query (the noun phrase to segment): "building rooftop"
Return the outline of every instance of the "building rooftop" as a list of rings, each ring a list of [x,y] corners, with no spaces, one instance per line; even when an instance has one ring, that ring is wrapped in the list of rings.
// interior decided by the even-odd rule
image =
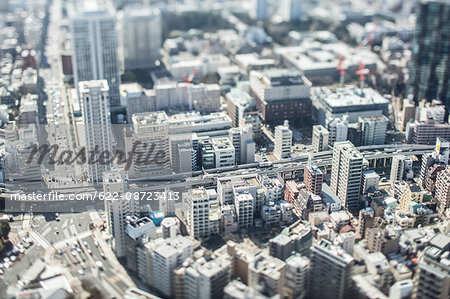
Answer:
[[[347,85],[349,86],[331,88],[329,87],[317,87],[313,88],[312,92],[327,106],[331,108],[342,107],[363,106],[378,104],[389,104],[389,100],[385,98],[375,90],[371,88],[364,88],[361,92],[360,88],[353,85]]]

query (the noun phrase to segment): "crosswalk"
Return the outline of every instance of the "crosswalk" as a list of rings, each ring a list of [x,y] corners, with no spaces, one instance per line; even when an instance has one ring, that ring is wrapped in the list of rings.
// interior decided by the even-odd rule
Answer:
[[[51,227],[49,226],[47,226],[44,231],[42,231],[41,235],[44,237],[46,237],[50,232],[51,231]]]
[[[34,240],[37,244],[45,249],[48,249],[46,248],[50,247],[50,243],[37,232],[33,230],[33,231],[30,232],[30,235]]]

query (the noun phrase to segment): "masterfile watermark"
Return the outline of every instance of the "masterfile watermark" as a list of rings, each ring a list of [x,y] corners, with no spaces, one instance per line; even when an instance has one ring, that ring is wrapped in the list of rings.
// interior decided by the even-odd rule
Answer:
[[[100,146],[96,145],[93,150],[88,150],[85,146],[76,151],[65,149],[61,151],[59,145],[55,144],[41,144],[43,145],[34,144],[28,147],[31,151],[25,163],[32,164],[35,160],[38,164],[47,163],[50,165],[71,165],[75,164],[82,165],[92,165],[97,163],[101,165],[112,165],[114,162],[118,165],[124,165],[124,170],[128,171],[132,164],[137,165],[158,165],[162,166],[167,164],[170,160],[166,151],[162,150],[155,151],[156,145],[155,143],[150,144],[139,141],[134,141],[131,151],[127,152],[117,149],[113,151],[105,150],[100,150]]]

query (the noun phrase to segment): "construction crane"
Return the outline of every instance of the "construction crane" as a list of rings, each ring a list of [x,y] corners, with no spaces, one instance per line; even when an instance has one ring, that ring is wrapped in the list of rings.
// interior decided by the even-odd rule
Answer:
[[[369,73],[369,68],[368,70],[362,62],[359,63],[359,68],[356,72],[356,74],[360,76],[360,80],[361,86],[360,84],[361,92],[362,92],[364,88],[365,79],[367,74]]]
[[[193,81],[195,77],[195,75],[197,71],[197,70],[198,69],[194,68],[189,76],[188,77],[185,73],[183,76],[185,84],[186,83],[191,84]]]
[[[343,56],[339,56],[339,62],[337,68],[340,72],[340,85],[341,87],[344,86],[345,75],[346,73],[347,68],[344,64],[343,62],[344,58]]]

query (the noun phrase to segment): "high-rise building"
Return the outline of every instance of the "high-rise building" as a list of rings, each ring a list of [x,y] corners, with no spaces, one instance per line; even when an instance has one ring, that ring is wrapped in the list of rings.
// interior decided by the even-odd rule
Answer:
[[[437,208],[441,215],[445,215],[446,210],[450,207],[450,166],[448,165],[447,164],[446,168],[438,173],[436,181],[436,189],[435,187],[436,193],[435,198],[437,202]]]
[[[160,11],[156,9],[152,10],[147,8],[137,7],[133,7],[130,9],[125,9],[120,16],[120,42],[122,69],[129,70],[155,67],[157,59],[160,59],[160,50],[162,42],[162,32],[161,15]]]
[[[302,16],[301,5],[302,0],[284,0],[282,3],[282,11],[283,19],[288,22],[293,21],[299,21],[301,16]]]
[[[348,117],[346,116],[341,117],[343,118],[336,118],[330,119],[327,123],[327,129],[329,133],[329,146],[333,146],[335,142],[339,142],[346,141],[348,136]]]
[[[72,56],[74,72],[75,85],[79,93],[79,82],[83,81],[98,80],[107,80],[109,88],[109,108],[111,109],[120,106],[120,65],[118,53],[118,46],[116,26],[116,20],[114,16],[105,11],[85,10],[82,14],[71,19],[71,25],[73,56]]]
[[[211,138],[211,143],[214,154],[215,160],[215,168],[217,168],[235,165],[235,149],[232,143],[229,138],[225,137],[220,137],[216,138]]]
[[[302,298],[306,295],[307,281],[309,273],[309,259],[297,253],[288,258],[285,262],[286,263],[285,274],[286,286],[287,292],[290,298]]]
[[[82,112],[83,116],[86,142],[86,149],[87,153],[98,153],[95,158],[99,159],[112,156],[112,136],[110,116],[109,95],[109,88],[106,80],[88,81],[79,82],[78,87],[83,109]],[[100,162],[99,160],[95,163],[88,163],[89,177],[92,182],[101,182],[103,172],[107,171],[111,168],[111,163],[107,161]]]
[[[358,209],[359,197],[362,171],[363,161],[363,157],[359,151],[355,148],[351,142],[346,141],[335,143],[333,153],[332,164],[331,183],[330,187],[341,200],[342,206],[354,211]]]
[[[269,19],[268,2],[267,0],[251,0],[251,8],[250,15],[253,19],[258,20],[266,21]]]
[[[450,69],[449,65],[450,57],[450,33],[447,26],[450,21],[450,3],[446,0],[421,0],[416,10],[417,13],[415,35],[412,48],[413,52],[412,64],[410,71],[410,86],[409,90],[413,95],[414,99],[417,103],[423,99],[430,101],[434,99],[442,101],[447,106],[447,112],[450,107]]]
[[[279,159],[286,159],[291,157],[292,138],[293,132],[289,129],[289,125],[287,121],[286,122],[285,120],[284,125],[279,125],[275,127],[275,142],[274,155]]]
[[[134,152],[132,164],[129,169],[129,177],[132,178],[138,177],[138,178],[169,174],[171,171],[171,165],[169,141],[169,125],[167,116],[164,111],[134,114],[132,118],[133,131],[125,131],[125,148],[127,153],[132,151]]]
[[[229,132],[229,138],[232,142],[235,149],[235,164],[238,165],[242,164],[253,163],[255,158],[255,143],[252,137],[253,134],[251,125],[245,125],[237,128],[231,128]]]
[[[253,288],[260,289],[263,294],[271,297],[281,293],[283,289],[285,280],[284,277],[285,268],[286,264],[282,261],[277,258],[268,255],[262,252],[260,252],[253,258],[249,264],[248,269],[249,272],[248,277],[248,285]]]
[[[392,161],[390,179],[392,181],[400,181],[404,179],[412,179],[414,174],[413,175],[412,166],[412,159],[406,156],[402,155],[398,155],[393,157]]]
[[[363,146],[374,145],[378,145],[385,144],[385,140],[386,136],[387,128],[389,121],[387,117],[383,115],[379,116],[371,117],[359,117],[359,122],[361,130],[361,145]]]
[[[450,270],[448,253],[450,248],[450,239],[449,235],[439,234],[429,241],[432,246],[428,246],[424,251],[419,261],[414,279],[414,289],[412,298],[417,299],[442,299],[450,297]]]
[[[126,237],[125,232],[127,225],[127,217],[133,215],[138,210],[137,205],[139,204],[132,200],[128,200],[126,194],[128,190],[128,185],[125,173],[126,172],[113,170],[115,171],[104,172],[103,177],[103,186],[104,196],[109,197],[104,199],[107,222],[107,228],[109,233],[113,238],[112,248],[118,257],[123,257],[126,253]],[[118,200],[111,200],[111,198],[116,198],[116,193]]]
[[[313,125],[312,143],[312,147],[314,152],[326,151],[328,149],[330,134],[326,128],[321,125],[315,125],[314,127]]]
[[[261,71],[250,71],[249,79],[250,85],[250,95],[255,98],[256,107],[260,113],[262,118],[266,123],[273,124],[281,124],[284,120],[295,121],[304,121],[310,118],[312,110],[311,105],[310,92],[312,83],[304,76],[299,72],[288,69],[268,69]]]
[[[215,203],[216,201],[218,206],[217,198],[209,198],[211,197],[207,190],[203,188],[198,188],[196,189],[190,189],[183,200],[185,201],[185,215],[187,222],[187,229],[190,235],[196,238],[208,237],[212,234],[218,233],[218,219],[214,219],[214,215],[219,213],[215,208]]]
[[[306,186],[307,191],[308,191],[316,195],[321,196],[322,194],[323,173],[322,172],[317,166],[312,164],[308,164],[305,168],[304,178],[304,182]]]
[[[324,239],[320,239],[311,249],[310,260],[310,269],[309,290],[308,297],[313,299],[317,298],[324,299],[342,299],[351,297],[351,274],[353,262],[353,258],[341,248]],[[323,283],[327,282],[325,286]]]
[[[168,239],[161,245],[156,247],[150,254],[151,256],[149,265],[153,274],[153,279],[152,286],[159,291],[166,297],[172,297],[173,291],[174,289],[173,284],[174,270],[181,265],[187,258],[191,258],[193,253],[193,242],[187,238],[179,235],[174,238]]]
[[[239,227],[249,227],[253,225],[253,216],[254,210],[255,200],[251,193],[247,191],[235,191],[234,198],[234,203],[236,210],[237,220]]]
[[[184,294],[185,298],[196,298],[203,299],[222,298],[225,286],[229,283],[231,274],[231,263],[228,259],[219,256],[211,261],[200,263],[198,261],[186,269],[184,279]]]

